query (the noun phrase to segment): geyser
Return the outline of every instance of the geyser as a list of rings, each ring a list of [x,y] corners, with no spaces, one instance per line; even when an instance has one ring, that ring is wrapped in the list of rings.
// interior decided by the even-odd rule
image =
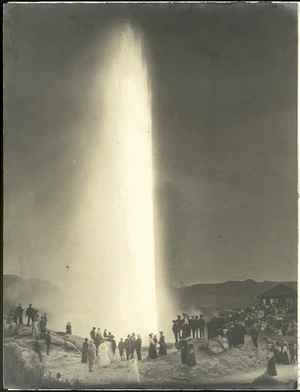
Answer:
[[[79,214],[72,228],[76,241],[68,273],[68,288],[74,299],[69,303],[68,316],[73,325],[74,333],[88,335],[92,326],[105,328],[120,338],[131,332],[141,333],[144,337],[148,332],[157,332],[157,316],[155,282],[153,211],[152,133],[151,126],[151,93],[147,68],[143,59],[141,40],[128,23],[120,34],[112,35],[109,43],[107,63],[101,75],[101,89],[98,93],[102,103],[99,108],[99,125],[98,139],[89,141],[87,158],[89,175],[81,191],[83,199],[79,207]]]

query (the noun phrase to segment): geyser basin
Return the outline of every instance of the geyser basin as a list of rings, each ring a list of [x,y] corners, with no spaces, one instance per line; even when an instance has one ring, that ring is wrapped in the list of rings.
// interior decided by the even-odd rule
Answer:
[[[151,100],[148,72],[142,56],[141,40],[136,35],[128,23],[120,34],[113,35],[110,43],[109,58],[103,76],[103,91],[98,92],[103,97],[98,140],[92,141],[92,156],[87,156],[89,177],[86,183],[78,219],[73,229],[77,239],[69,274],[69,288],[73,290],[74,298],[72,305],[69,314],[72,320],[74,332],[87,334],[92,326],[105,328],[115,334],[118,338],[132,332],[139,333],[145,337],[149,332],[157,332],[157,316],[155,282],[154,242],[153,223],[153,182],[152,159]],[[75,277],[81,281],[74,285]]]

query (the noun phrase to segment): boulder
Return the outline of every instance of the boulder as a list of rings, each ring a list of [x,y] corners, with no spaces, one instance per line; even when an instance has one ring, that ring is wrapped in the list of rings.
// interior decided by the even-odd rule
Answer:
[[[65,344],[65,340],[58,335],[54,334],[56,333],[51,333],[51,343],[55,345],[62,346]]]
[[[224,349],[220,343],[214,340],[210,340],[208,344],[208,349],[209,353],[214,354],[219,354],[225,351],[224,350]]]
[[[17,332],[18,336],[27,336],[32,335],[32,328],[30,327],[23,327],[19,328]]]
[[[76,346],[72,343],[68,341],[64,341],[64,345],[66,349],[71,350],[77,351],[78,350]]]
[[[218,342],[222,347],[224,350],[228,350],[229,348],[228,340],[227,339],[223,337],[218,337],[220,338],[215,338],[214,341]]]
[[[74,335],[65,334],[63,337],[64,340],[69,342],[73,344],[79,349],[81,349],[84,342],[84,339],[78,336]]]

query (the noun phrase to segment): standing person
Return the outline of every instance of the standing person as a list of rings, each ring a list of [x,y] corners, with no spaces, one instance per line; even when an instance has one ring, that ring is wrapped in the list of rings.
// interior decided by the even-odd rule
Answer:
[[[159,355],[167,355],[167,350],[165,340],[165,338],[163,334],[163,331],[160,331],[159,346]]]
[[[186,339],[187,343],[187,365],[192,366],[196,365],[198,363],[196,363],[194,347],[193,342],[191,337],[190,337]]]
[[[69,321],[66,326],[66,334],[68,334],[72,335],[71,324],[71,322]]]
[[[228,341],[229,349],[232,348],[233,344],[233,335],[232,328],[233,330],[233,325],[230,325],[226,333],[226,337]]]
[[[128,379],[128,383],[129,385],[134,384],[139,384],[140,382],[140,377],[139,373],[138,362],[136,354],[135,353],[132,359],[131,359],[129,364]]]
[[[192,336],[194,340],[195,338],[196,328],[195,317],[196,316],[192,316],[192,319],[189,320],[190,329],[192,332]]]
[[[291,364],[295,364],[296,363],[295,359],[296,355],[296,349],[294,343],[290,343],[289,348],[290,358],[290,362]]]
[[[258,338],[259,334],[258,329],[256,324],[255,324],[250,333],[250,335],[251,335],[254,347],[258,348]]]
[[[268,361],[267,368],[267,374],[270,376],[275,376],[277,375],[275,361],[274,351],[272,346],[271,346],[269,347],[268,348],[268,353],[267,357]]]
[[[240,323],[239,328],[240,344],[244,345],[245,342],[244,339],[246,332],[245,325],[242,321],[242,323]]]
[[[98,353],[99,347],[101,343],[101,337],[99,333],[98,332],[95,336],[94,343],[95,343],[96,351],[96,356],[98,356]]]
[[[282,348],[281,359],[281,363],[285,365],[289,365],[290,363],[290,361],[287,348],[287,344],[288,343],[284,342]]]
[[[124,343],[122,338],[121,338],[119,343],[118,344],[119,353],[120,355],[121,361],[125,360],[124,355],[125,343]]]
[[[200,333],[200,339],[205,339],[204,328],[205,330],[205,324],[206,324],[204,319],[202,314],[201,316],[200,314],[200,318],[198,322]]]
[[[179,330],[178,325],[176,321],[177,320],[172,320],[172,331],[174,335],[175,341],[175,343],[178,343],[179,334]]]
[[[38,335],[36,339],[35,338],[34,349],[35,351],[38,355],[40,362],[42,362],[41,345],[40,342]]]
[[[93,327],[90,333],[91,340],[92,338],[94,342],[95,341],[96,333],[96,327]]]
[[[212,320],[211,320],[207,322],[207,338],[208,340],[212,339],[213,335],[212,337]],[[201,333],[201,328],[200,331]]]
[[[105,338],[108,337],[107,332],[107,331],[108,330],[104,329],[103,337]]]
[[[155,345],[155,349],[157,347],[158,339],[157,340],[157,335],[154,335],[153,340]]]
[[[108,354],[109,350],[108,346],[106,345],[104,341],[102,341],[99,347],[100,365],[100,367],[106,367],[110,365],[110,362]]]
[[[130,356],[132,360],[134,354],[136,342],[135,333],[132,333],[130,340],[131,338],[131,352]]]
[[[24,310],[21,303],[19,303],[18,307],[16,309],[15,313],[17,317],[16,323],[18,320],[19,325],[22,325],[23,323],[23,312]]]
[[[44,318],[44,316],[42,316],[40,321],[39,323],[40,331],[40,335],[41,339],[46,338],[46,328],[47,324]]]
[[[130,335],[128,334],[126,339],[125,340],[125,346],[126,356],[126,360],[129,360],[129,357],[131,353],[131,342]]]
[[[93,368],[94,361],[96,358],[96,347],[95,347],[93,339],[91,339],[89,343],[87,355],[87,357],[89,364],[89,372],[93,372],[92,366]]]
[[[88,349],[89,345],[88,342],[88,338],[85,338],[85,340],[82,346],[82,351],[81,362],[83,363],[87,363],[88,355]]]
[[[135,347],[138,361],[142,360],[141,359],[141,348],[142,344],[141,337],[138,333],[137,338],[135,343]]]
[[[185,338],[189,337],[190,335],[190,330],[189,321],[186,314],[184,314],[184,317],[182,325],[182,337]]]
[[[34,319],[32,326],[32,339],[36,339],[40,336],[39,327],[39,323],[37,319]]]
[[[197,315],[195,318],[194,324],[195,322],[195,327],[194,325],[195,331],[195,338],[198,339],[199,337],[199,319]]]
[[[30,303],[27,309],[25,314],[28,318],[27,325],[28,328],[30,324],[30,320],[33,324],[34,310],[32,307],[32,303],[31,305]]]
[[[149,334],[149,343],[148,354],[150,358],[154,359],[158,357],[157,353],[156,348],[155,342],[153,338],[153,334],[151,334],[153,333]]]
[[[188,343],[186,339],[182,337],[181,336],[179,343],[179,348],[181,351],[181,363],[183,364],[187,364],[188,345]]]
[[[181,336],[182,330],[183,320],[182,320],[180,315],[178,315],[177,318],[176,322],[178,330],[179,337]]]
[[[45,337],[47,351],[47,355],[49,355],[49,352],[51,344],[51,338],[50,331],[47,331],[47,333]]]
[[[276,364],[280,364],[281,362],[281,347],[279,342],[277,341],[275,345],[274,351],[274,355]]]

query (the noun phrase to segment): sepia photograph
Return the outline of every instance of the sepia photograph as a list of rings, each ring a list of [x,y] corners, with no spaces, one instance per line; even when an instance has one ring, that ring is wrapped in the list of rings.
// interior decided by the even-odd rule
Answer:
[[[297,280],[298,274],[298,165],[297,161],[298,3],[262,2],[105,2],[9,2],[3,6],[3,331],[3,385],[6,390],[43,389],[141,389],[246,389],[297,390],[298,376]]]

